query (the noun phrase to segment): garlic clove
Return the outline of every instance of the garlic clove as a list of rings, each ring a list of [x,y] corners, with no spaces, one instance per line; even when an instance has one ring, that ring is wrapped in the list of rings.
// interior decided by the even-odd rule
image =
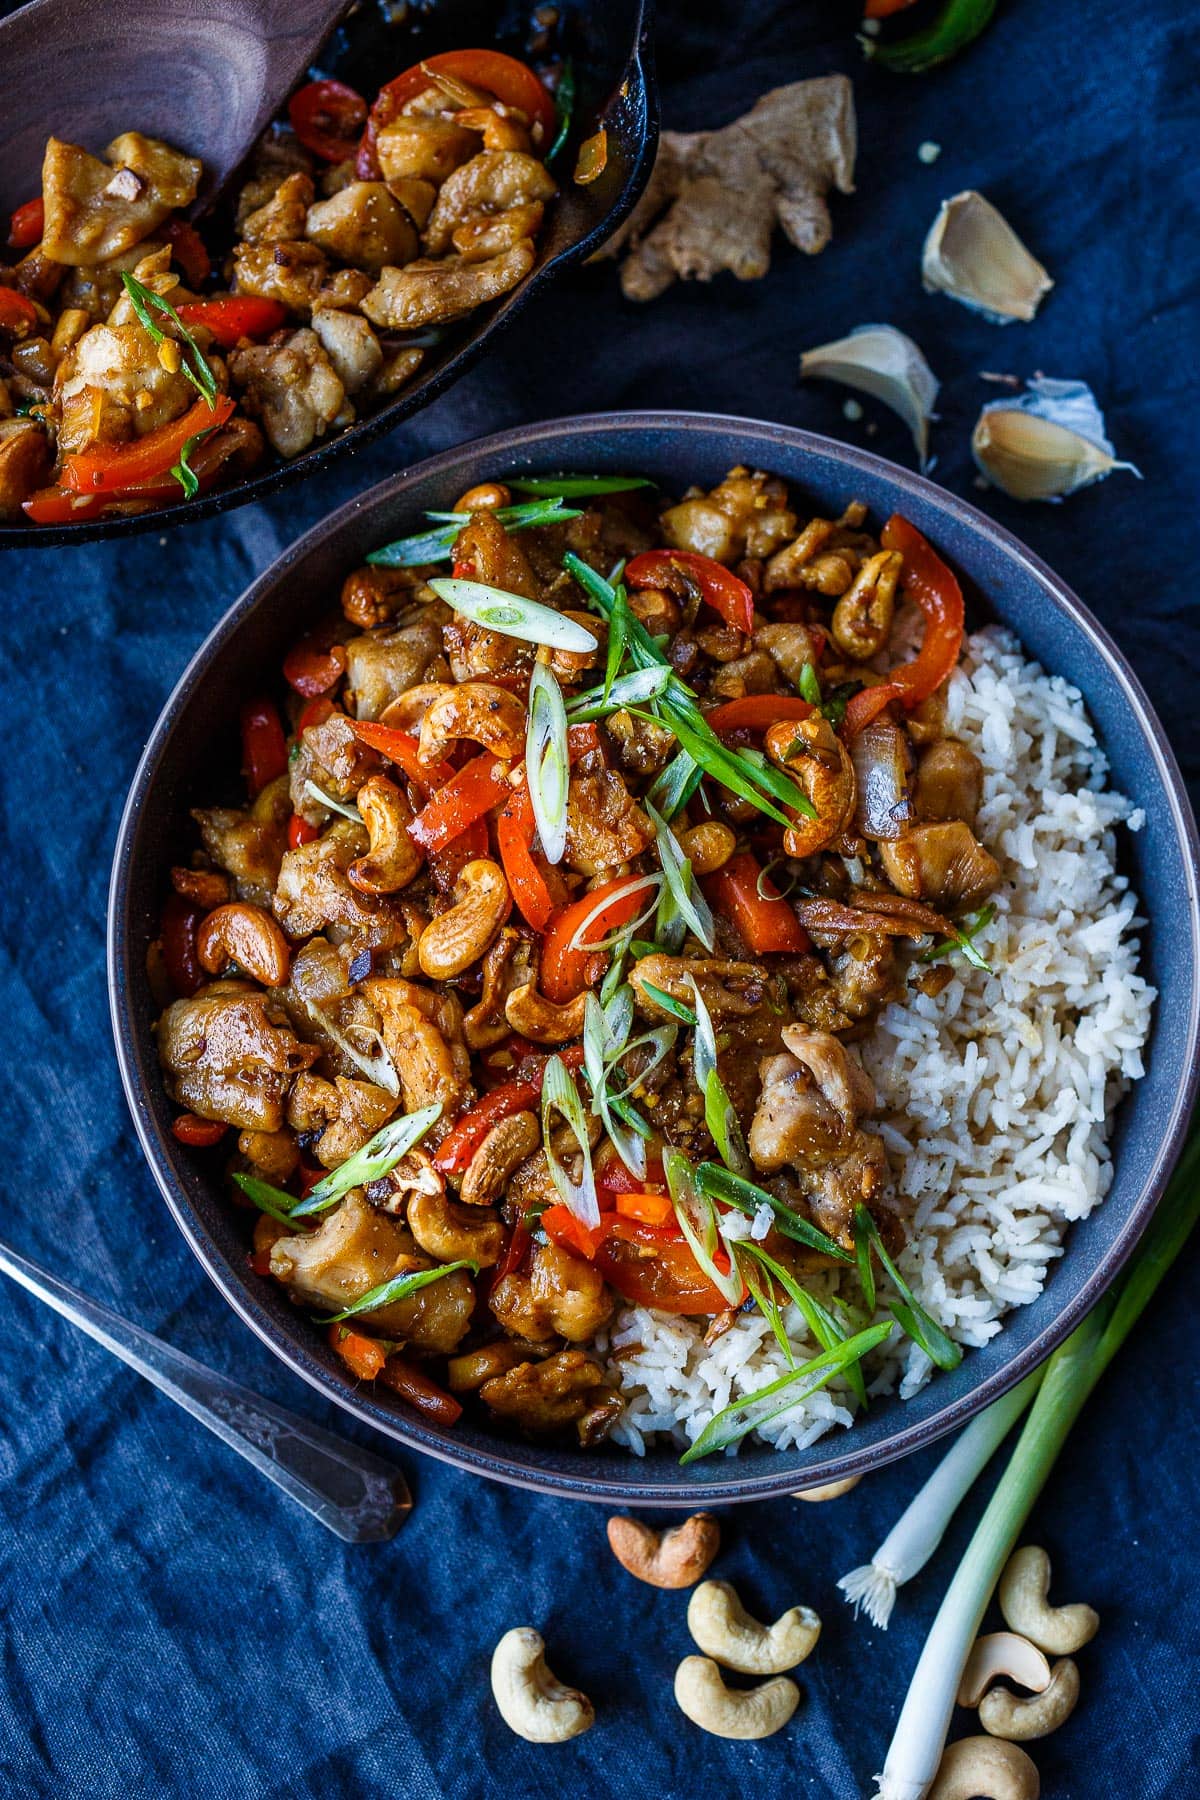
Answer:
[[[911,431],[922,470],[928,461],[929,426],[939,385],[919,347],[895,326],[877,324],[860,326],[847,336],[802,353],[800,377],[830,379],[876,398],[899,415]]]
[[[1026,393],[1017,398],[999,400],[983,407],[970,441],[975,462],[985,478],[1015,499],[1054,502],[1121,469],[1141,476],[1133,463],[1117,460],[1095,397],[1085,383],[1040,377],[1029,381]]]
[[[944,201],[924,243],[921,268],[924,285],[928,291],[941,291],[999,323],[1033,320],[1040,301],[1054,284],[1045,268],[1030,253],[998,210],[980,193],[968,189]]]

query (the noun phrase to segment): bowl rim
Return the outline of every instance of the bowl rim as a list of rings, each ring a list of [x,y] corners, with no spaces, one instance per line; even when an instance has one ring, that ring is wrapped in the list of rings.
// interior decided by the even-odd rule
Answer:
[[[1122,1230],[1075,1295],[1030,1343],[975,1386],[926,1419],[901,1424],[885,1441],[855,1449],[850,1431],[844,1453],[834,1455],[819,1471],[822,1485],[884,1466],[954,1431],[1034,1369],[1066,1338],[1120,1272],[1152,1215],[1183,1145],[1200,1082],[1200,837],[1181,771],[1153,705],[1118,645],[1068,585],[1007,529],[927,478],[859,448],[802,429],[752,417],[680,410],[626,410],[561,417],[491,434],[443,450],[344,503],[283,551],[235,600],[194,651],[166,701],[138,762],[118,827],[109,892],[106,958],[110,1013],[122,1085],[143,1153],[178,1228],[233,1312],[297,1375],[349,1414],[399,1442],[461,1469],[530,1490],[609,1504],[640,1504],[669,1509],[769,1498],[795,1492],[796,1472],[766,1470],[738,1474],[735,1458],[729,1477],[662,1488],[642,1475],[647,1463],[630,1454],[627,1473],[604,1480],[530,1468],[520,1460],[520,1446],[499,1440],[486,1450],[434,1435],[420,1419],[383,1410],[359,1390],[343,1387],[234,1280],[232,1268],[213,1244],[164,1153],[165,1146],[139,1082],[135,1047],[139,1031],[123,977],[130,930],[130,871],[138,815],[172,731],[215,655],[260,603],[322,544],[419,481],[452,471],[466,459],[487,455],[552,459],[555,441],[584,433],[598,437],[636,429],[702,436],[736,430],[764,435],[794,452],[822,458],[925,499],[1009,559],[1016,559],[1092,641],[1133,714],[1169,801],[1170,823],[1186,869],[1193,978],[1186,1032],[1186,1064],[1151,1166]]]

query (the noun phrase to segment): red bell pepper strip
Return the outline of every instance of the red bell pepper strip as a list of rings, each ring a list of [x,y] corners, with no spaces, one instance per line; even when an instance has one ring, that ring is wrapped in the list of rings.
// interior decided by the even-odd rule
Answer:
[[[355,735],[363,742],[397,765],[412,781],[425,788],[443,785],[453,779],[455,771],[450,764],[442,761],[426,764],[422,763],[419,756],[419,742],[416,736],[398,728],[386,726],[374,722],[351,720]]]
[[[489,751],[471,759],[445,783],[407,827],[408,835],[418,847],[427,853],[443,849],[468,827],[507,798],[513,791],[503,772],[503,767]]]
[[[103,514],[105,510],[114,504],[113,497],[102,495],[80,495],[59,487],[48,487],[37,491],[28,499],[22,502],[22,509],[33,524],[48,525],[71,523],[89,519]]]
[[[171,246],[172,257],[191,287],[198,289],[211,273],[212,265],[208,250],[196,229],[186,220],[174,219],[165,226],[163,234]]]
[[[638,1177],[629,1170],[610,1144],[601,1148],[595,1162],[595,1183],[601,1211],[611,1210],[615,1206],[617,1196],[624,1194],[666,1194],[665,1177],[661,1158],[655,1150],[648,1154],[646,1177]]]
[[[654,1226],[664,1226],[674,1217],[674,1206],[669,1196],[647,1191],[619,1192],[614,1199],[615,1211],[620,1215]]]
[[[881,19],[907,9],[916,3],[916,0],[866,0],[863,15],[864,19]]]
[[[7,242],[9,247],[17,249],[27,249],[38,243],[42,238],[44,230],[44,201],[40,195],[17,207],[11,215]]]
[[[561,887],[557,901],[552,893],[547,876],[539,865],[532,851],[535,823],[532,806],[527,787],[523,785],[512,790],[511,796],[497,816],[496,827],[497,844],[506,879],[514,901],[527,923],[537,932],[543,932],[557,905],[561,905],[564,895]]]
[[[511,1228],[504,1252],[496,1268],[491,1286],[491,1292],[506,1277],[520,1269],[528,1254],[532,1244],[532,1232],[523,1220],[518,1220]]]
[[[379,179],[380,173],[376,144],[379,132],[401,113],[405,104],[432,85],[427,71],[435,71],[487,91],[506,105],[523,113],[530,121],[535,148],[548,149],[556,132],[556,117],[553,99],[536,75],[523,62],[491,49],[462,49],[432,55],[408,69],[381,88],[372,106],[357,154],[357,173],[361,179]]]
[[[945,681],[957,663],[964,629],[964,606],[961,588],[954,575],[921,533],[899,514],[893,514],[884,526],[880,542],[885,549],[899,551],[903,558],[902,591],[917,603],[925,617],[925,633],[917,658],[893,670],[883,682],[863,689],[850,698],[842,727],[842,737],[850,741],[893,700],[908,710],[926,699]]]
[[[594,908],[601,907],[589,927],[589,942],[598,943],[645,910],[650,890],[644,887],[628,893],[633,877],[624,876],[603,884],[580,897],[554,915],[545,931],[540,967],[541,992],[555,1004],[565,1004],[585,989],[594,977],[596,957],[608,954],[584,947],[572,947],[571,939]],[[609,895],[614,896],[609,904],[599,905]]]
[[[225,424],[234,412],[234,400],[222,394],[211,408],[202,397],[181,417],[126,445],[97,445],[66,458],[60,485],[73,492],[117,495],[170,472],[190,438]]]
[[[283,675],[291,687],[307,699],[312,699],[327,693],[336,686],[346,668],[346,651],[342,644],[325,645],[313,637],[304,637],[288,652],[283,664]]]
[[[554,1204],[542,1214],[539,1222],[550,1239],[572,1253],[591,1261],[609,1229],[603,1219],[598,1227],[589,1227],[580,1220],[564,1204]]]
[[[24,294],[13,288],[0,286],[0,330],[10,333],[16,338],[23,338],[38,324],[38,314],[36,304]]]
[[[401,1356],[394,1354],[389,1355],[379,1378],[418,1411],[433,1422],[446,1426],[452,1426],[462,1417],[462,1404]]]
[[[180,319],[189,328],[200,326],[207,328],[217,343],[226,348],[233,348],[243,339],[263,339],[286,324],[288,314],[282,304],[268,298],[246,295],[229,295],[202,299],[180,304],[177,309]]]
[[[382,1371],[389,1357],[387,1344],[340,1324],[332,1324],[329,1329],[328,1338],[331,1346],[343,1360],[357,1380],[366,1381],[374,1380]]]
[[[763,872],[756,858],[749,851],[733,855],[720,869],[702,880],[703,891],[714,907],[733,922],[754,955],[779,953],[804,954],[811,948],[810,939],[792,909]]]
[[[770,694],[766,695],[751,695],[723,703],[706,714],[706,722],[713,731],[720,733],[740,729],[764,731],[778,721],[797,721],[807,718],[813,711],[812,704],[798,696]]]
[[[181,1143],[194,1148],[205,1148],[214,1146],[221,1141],[229,1128],[223,1121],[206,1119],[186,1111],[173,1121],[171,1128],[173,1136]]]
[[[653,588],[659,585],[675,570],[683,572],[699,589],[704,600],[730,625],[747,634],[753,630],[754,598],[751,588],[716,560],[698,553],[671,549],[661,549],[641,553],[630,560],[624,572],[625,583],[630,589]]]
[[[243,704],[240,719],[243,759],[243,771],[252,796],[256,796],[268,784],[286,772],[288,765],[288,757],[286,739],[277,709],[268,699],[259,698]]]
[[[188,998],[194,995],[207,979],[198,959],[196,933],[204,913],[173,891],[165,903],[161,920],[161,941],[164,965],[172,986],[178,996]]]
[[[325,694],[319,694],[307,702],[298,716],[296,728],[298,734],[309,728],[322,724],[338,710],[332,700]]]
[[[459,1118],[443,1140],[433,1159],[434,1167],[444,1175],[460,1173],[468,1167],[477,1149],[494,1125],[504,1118],[537,1105],[540,1101],[545,1064],[550,1059],[548,1052],[525,1062],[516,1078],[501,1085],[477,1101]],[[556,1052],[569,1070],[578,1069],[583,1063],[582,1045],[573,1045]]]
[[[616,1215],[594,1257],[594,1263],[606,1282],[632,1303],[682,1315],[711,1316],[727,1310],[729,1302],[703,1272],[683,1238],[671,1239],[654,1227]]]
[[[336,80],[326,79],[304,84],[291,98],[288,104],[289,121],[299,141],[315,155],[331,163],[340,162],[355,155],[359,137],[366,121],[368,109],[365,99],[352,88]]]
[[[316,840],[320,836],[319,828],[311,824],[300,815],[293,814],[289,822],[287,837],[290,849],[296,849]]]

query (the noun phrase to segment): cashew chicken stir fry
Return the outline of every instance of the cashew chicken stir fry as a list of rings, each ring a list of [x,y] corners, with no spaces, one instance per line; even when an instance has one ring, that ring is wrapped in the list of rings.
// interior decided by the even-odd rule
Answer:
[[[545,161],[556,145],[556,102],[530,67],[494,50],[462,50],[431,57],[385,84],[371,104],[339,81],[312,81],[291,97],[287,118],[262,138],[236,203],[231,244],[206,223],[204,237],[186,218],[202,182],[202,164],[183,151],[134,131],[123,132],[98,155],[52,136],[46,146],[41,193],[16,210],[0,259],[0,522],[60,523],[146,511],[251,471],[270,450],[291,459],[385,402],[415,375],[442,329],[514,288],[532,269],[546,205],[557,191]]]
[[[958,582],[918,532],[898,515],[873,536],[857,503],[836,519],[799,519],[783,481],[737,467],[715,489],[660,506],[641,478],[570,476],[482,484],[346,578],[340,604],[287,654],[277,690],[242,707],[244,796],[195,811],[201,847],[173,876],[153,965],[165,1002],[157,1039],[181,1141],[202,1148],[238,1133],[231,1171],[239,1200],[259,1207],[252,1264],[330,1327],[331,1342],[358,1379],[382,1381],[435,1420],[453,1423],[467,1394],[517,1430],[602,1439],[623,1404],[601,1364],[596,1341],[623,1302],[709,1319],[718,1335],[742,1306],[762,1308],[793,1364],[779,1401],[842,1370],[865,1403],[859,1358],[896,1328],[949,1367],[960,1353],[913,1299],[893,1263],[906,1231],[855,1042],[909,979],[936,995],[956,954],[980,960],[972,938],[1000,870],[974,833],[982,770],[971,750],[944,733],[944,685],[958,658],[964,622]],[[892,1322],[851,1329],[806,1291],[805,1274],[842,1265],[873,1315],[877,1266],[894,1291]],[[797,1365],[781,1319],[787,1300],[799,1306],[823,1354]],[[890,648],[894,618],[912,602],[924,618],[920,650],[906,661]],[[720,1415],[688,1456],[730,1443],[752,1424]]]

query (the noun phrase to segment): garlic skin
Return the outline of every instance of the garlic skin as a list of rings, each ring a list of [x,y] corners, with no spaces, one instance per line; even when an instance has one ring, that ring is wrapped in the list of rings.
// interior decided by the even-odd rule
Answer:
[[[918,346],[896,327],[884,324],[861,325],[848,336],[814,348],[801,354],[800,377],[829,379],[872,396],[897,413],[911,431],[922,471],[928,463],[929,428],[939,384]]]
[[[921,269],[926,291],[941,291],[999,324],[1033,320],[1042,297],[1055,285],[1045,268],[1030,253],[998,210],[980,193],[968,189],[944,201],[923,245]]]
[[[1113,445],[1106,436],[1104,418],[1091,391],[1084,382],[1038,377],[1028,382],[1026,393],[1017,398],[999,400],[983,407],[970,442],[976,465],[987,480],[1015,499],[1057,502],[1064,497],[1121,469],[1142,477],[1134,464],[1116,459]]]

